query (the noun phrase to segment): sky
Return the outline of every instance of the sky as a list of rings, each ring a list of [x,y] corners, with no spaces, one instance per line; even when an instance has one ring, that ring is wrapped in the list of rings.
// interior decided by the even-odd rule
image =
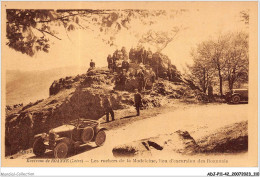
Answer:
[[[69,39],[64,30],[59,29],[59,36],[61,36],[62,40],[51,39],[52,43],[49,53],[39,52],[35,56],[31,57],[16,51],[4,45],[3,55],[2,57],[6,59],[6,69],[11,70],[22,70],[26,71],[35,70],[44,70],[72,66],[89,66],[90,59],[95,60],[97,67],[107,66],[106,60],[107,54],[112,54],[115,49],[125,46],[127,50],[137,45],[138,37],[150,29],[166,31],[174,25],[182,25],[186,30],[181,30],[178,35],[162,52],[167,55],[180,71],[183,71],[186,65],[193,63],[190,54],[191,49],[196,47],[197,44],[207,39],[214,38],[220,34],[228,32],[235,32],[247,29],[246,25],[241,20],[239,12],[244,9],[242,7],[238,8],[222,7],[214,8],[216,7],[192,9],[173,19],[169,18],[158,19],[158,23],[151,26],[145,26],[139,23],[138,20],[131,22],[134,24],[134,28],[129,31],[125,29],[119,32],[116,39],[117,48],[116,46],[111,47],[104,43],[97,37],[99,33],[98,30],[94,31],[76,30],[68,33]]]

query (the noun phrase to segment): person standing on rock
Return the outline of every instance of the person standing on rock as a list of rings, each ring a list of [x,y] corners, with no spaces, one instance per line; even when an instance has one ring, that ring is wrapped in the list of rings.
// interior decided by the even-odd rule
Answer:
[[[123,71],[120,76],[120,82],[122,87],[122,91],[123,90],[127,89],[124,87],[126,87],[127,75],[127,74],[125,69],[123,69]]]
[[[109,99],[108,100],[108,96],[103,95],[103,106],[106,116],[106,122],[109,122],[109,114],[110,114],[112,118],[112,121],[116,120],[114,118],[114,111],[113,111],[111,103]]]
[[[110,54],[109,54],[107,58],[108,66],[109,71],[111,71],[112,73],[113,61],[113,60]]]
[[[144,74],[142,69],[140,69],[136,72],[139,72],[137,74],[138,82],[139,90],[142,91],[144,87]]]
[[[137,116],[141,115],[140,114],[140,109],[142,101],[142,99],[141,95],[138,91],[138,89],[135,89],[134,99],[135,107],[137,112]]]
[[[122,69],[124,70],[125,68],[126,72],[129,70],[129,64],[127,60],[125,59],[126,60],[122,61]]]
[[[95,67],[95,62],[93,62],[93,59],[91,59],[90,64],[90,68],[94,69]]]
[[[149,74],[151,79],[152,85],[152,91],[153,89],[156,78],[156,76],[152,68],[150,68],[150,70]]]

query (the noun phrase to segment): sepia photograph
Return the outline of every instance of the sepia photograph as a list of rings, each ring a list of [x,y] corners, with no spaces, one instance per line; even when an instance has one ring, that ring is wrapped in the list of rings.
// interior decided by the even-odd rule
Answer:
[[[2,2],[2,51],[1,55],[2,67],[1,113],[2,147],[1,152],[2,166],[11,167],[58,167],[62,166],[73,167],[224,167],[258,167],[258,89],[257,6],[258,2],[243,2],[233,1],[231,2]]]

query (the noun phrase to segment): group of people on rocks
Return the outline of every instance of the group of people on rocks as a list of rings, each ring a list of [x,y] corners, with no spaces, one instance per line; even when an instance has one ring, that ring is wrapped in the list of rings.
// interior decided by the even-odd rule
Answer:
[[[116,72],[118,73],[123,72],[124,68],[127,72],[129,70],[129,66],[128,57],[125,47],[121,47],[123,48],[121,50],[117,50],[112,54],[114,55],[109,54],[107,58],[108,66],[108,67],[111,72]]]
[[[146,89],[148,81],[151,85],[150,89],[153,89],[153,85],[158,78],[159,77],[172,81],[177,75],[176,71],[177,71],[175,66],[171,64],[169,58],[165,55],[158,52],[153,53],[150,49],[147,50],[143,47],[131,48],[128,54],[125,47],[123,47],[114,51],[113,54],[109,54],[107,57],[107,62],[109,71],[115,75],[115,81],[116,89],[121,90],[126,90],[130,91],[130,89],[135,90],[135,96],[134,96],[136,111],[137,109],[137,115],[140,115],[140,108],[142,100],[140,92]],[[109,120],[109,114],[111,115],[112,121],[115,120],[115,116],[112,107],[111,103],[107,96],[103,96],[103,104],[105,112],[107,123]],[[136,86],[133,88],[129,88],[128,81],[134,80]],[[95,64],[92,59],[90,63],[90,68],[95,68]],[[168,67],[165,67],[165,63],[168,65]]]
[[[149,49],[148,51],[144,50],[144,48],[140,48],[140,50],[135,49],[131,49],[128,55],[124,46],[121,50],[116,50],[113,54],[113,55],[108,54],[107,61],[109,70],[116,75],[115,82],[119,89],[124,90],[126,85],[127,80],[131,79],[135,79],[138,84],[138,90],[141,91],[146,88],[145,87],[148,80],[148,79],[153,83],[154,83],[157,77],[155,72],[154,71],[153,67],[149,66],[148,61],[147,58],[152,58],[152,53]],[[133,63],[135,66],[135,68],[130,67],[130,63]]]
[[[138,69],[134,69],[130,68],[128,71],[125,69],[123,69],[123,72],[119,72],[121,73],[115,75],[115,84],[117,89],[122,90],[126,90],[130,91],[135,89],[135,88],[141,91],[145,90],[146,87],[147,89],[148,82],[152,83],[153,85],[154,81],[155,83],[156,77],[155,73],[152,68],[145,68],[144,66],[140,66]],[[128,84],[127,83],[131,81],[131,80],[135,82],[136,82],[136,87],[132,87]],[[152,86],[150,86],[150,89],[152,89]]]
[[[129,58],[131,63],[135,63],[147,66],[149,66],[155,71],[156,77],[156,78],[160,77],[166,80],[172,81],[176,81],[175,80],[178,74],[175,66],[171,64],[171,62],[168,56],[161,54],[163,53],[158,52],[154,52],[154,54],[150,49],[146,50],[144,47],[140,47],[138,48],[131,48],[129,54]],[[166,71],[163,67],[163,63],[166,63],[168,65]]]
[[[131,48],[129,54],[129,60],[130,58],[131,62],[136,63],[151,64],[152,62],[153,53],[152,52],[149,48],[147,51],[144,47],[141,47],[137,48]]]
[[[145,82],[142,75],[149,73],[145,70],[147,70],[152,74],[152,78],[155,73],[155,78],[151,79],[153,80],[157,79],[160,77],[166,80],[172,81],[176,81],[178,74],[175,66],[171,64],[170,60],[167,56],[162,54],[158,52],[153,53],[150,49],[147,50],[143,47],[131,48],[128,54],[125,47],[123,47],[114,51],[112,55],[110,53],[107,57],[107,61],[108,67],[111,73],[115,73],[118,75],[117,79],[120,84],[124,85],[126,78],[124,78],[130,76],[138,77],[140,84],[139,90],[144,88]],[[140,65],[138,71],[131,69],[130,65],[131,63],[135,65]],[[91,59],[90,66],[89,70],[95,68],[95,63]]]

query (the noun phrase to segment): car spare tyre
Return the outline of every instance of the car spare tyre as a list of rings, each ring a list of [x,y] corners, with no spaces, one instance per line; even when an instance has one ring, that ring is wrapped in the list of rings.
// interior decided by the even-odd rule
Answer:
[[[237,104],[240,102],[240,96],[239,95],[235,95],[233,96],[232,97],[232,103]]]
[[[83,143],[87,143],[91,141],[93,139],[94,135],[94,131],[92,127],[85,127],[82,132],[81,137],[81,139]]]

